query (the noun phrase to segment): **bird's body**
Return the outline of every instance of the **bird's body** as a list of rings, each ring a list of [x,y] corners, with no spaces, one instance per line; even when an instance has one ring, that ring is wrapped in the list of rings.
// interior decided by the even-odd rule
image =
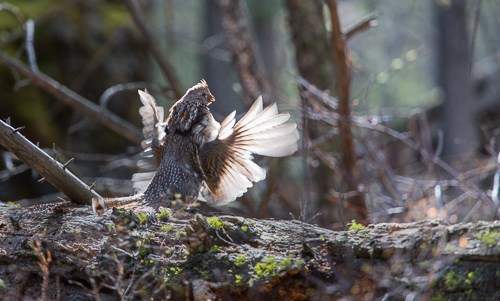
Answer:
[[[292,154],[297,150],[298,133],[295,123],[288,123],[289,114],[279,114],[275,103],[263,109],[262,98],[259,97],[245,115],[237,123],[234,111],[220,123],[216,122],[208,107],[215,99],[210,92],[204,80],[188,90],[184,96],[172,106],[165,121],[163,108],[158,106],[152,96],[148,92],[138,91],[143,105],[139,111],[142,117],[145,140],[142,144],[144,151],[144,158],[138,162],[140,172],[134,174],[132,181],[139,197],[153,207],[169,205],[174,198],[182,198],[186,203],[199,199],[211,205],[223,205],[233,201],[244,193],[256,182],[263,180],[266,175],[265,170],[253,162],[253,154],[275,157],[280,157]]]
[[[163,205],[168,204],[170,200],[174,199],[179,195],[187,202],[197,199],[203,179],[203,174],[198,157],[198,146],[191,137],[179,134],[175,134],[166,136],[163,151],[164,155],[154,176],[144,192],[144,200],[149,204],[156,204]]]

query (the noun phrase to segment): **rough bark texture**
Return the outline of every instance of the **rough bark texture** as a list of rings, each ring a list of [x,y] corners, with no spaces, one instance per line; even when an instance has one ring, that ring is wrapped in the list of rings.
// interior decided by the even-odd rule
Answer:
[[[27,163],[30,167],[44,177],[43,179],[48,181],[62,192],[66,194],[73,202],[80,204],[90,204],[93,198],[101,198],[98,194],[69,171],[66,165],[72,162],[70,161],[64,165],[52,158],[46,153],[32,143],[19,133],[19,129],[15,129],[8,124],[0,120],[0,144],[6,148],[14,154],[20,159]]]
[[[323,15],[323,1],[313,0],[314,1],[287,0],[286,4],[289,16],[289,22],[292,39],[296,49],[296,55],[297,67],[302,77],[322,90],[330,89],[334,88],[335,72],[328,35],[325,25],[325,21]]]
[[[429,221],[407,224],[382,224],[370,225],[364,229],[335,232],[297,221],[245,219],[232,216],[209,217],[180,210],[175,212],[165,209],[156,214],[135,213],[121,209],[102,216],[95,216],[88,207],[78,207],[69,203],[61,203],[35,207],[25,208],[0,206],[0,285],[0,300],[13,300],[46,297],[51,299],[72,300],[114,300],[149,299],[236,300],[334,300],[349,296],[362,300],[389,298],[403,299],[410,294],[417,300],[436,298],[440,300],[498,300],[500,296],[500,243],[500,224],[496,222],[485,222],[449,225],[436,221]]]

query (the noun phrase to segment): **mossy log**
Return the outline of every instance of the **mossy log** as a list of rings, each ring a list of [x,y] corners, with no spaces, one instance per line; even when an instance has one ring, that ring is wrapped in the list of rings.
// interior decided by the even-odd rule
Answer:
[[[333,231],[297,221],[247,219],[233,216],[223,216],[162,208],[156,213],[139,213],[123,209],[116,209],[101,216],[95,215],[89,207],[65,203],[31,207],[0,206],[0,300],[140,300],[144,299],[205,300],[333,300],[350,297],[344,300],[482,300],[500,300],[500,222],[486,222],[449,225],[439,221],[426,221],[404,224],[388,223],[357,227],[344,231]]]

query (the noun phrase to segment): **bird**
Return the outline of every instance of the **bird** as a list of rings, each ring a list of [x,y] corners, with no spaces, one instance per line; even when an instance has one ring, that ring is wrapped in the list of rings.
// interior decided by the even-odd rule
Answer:
[[[138,161],[139,172],[131,176],[137,198],[153,207],[168,206],[173,199],[180,199],[187,204],[198,200],[206,202],[209,206],[221,206],[232,202],[245,193],[254,183],[266,179],[266,170],[254,162],[254,155],[274,157],[283,157],[296,153],[298,146],[299,135],[296,123],[288,122],[291,114],[278,112],[276,102],[264,108],[262,96],[258,97],[244,115],[236,121],[236,111],[232,112],[219,123],[214,118],[210,111],[209,107],[215,100],[205,80],[202,80],[187,91],[169,110],[169,116],[164,120],[164,107],[158,106],[154,97],[146,90],[138,92],[142,105],[139,109],[143,125],[142,159]]]

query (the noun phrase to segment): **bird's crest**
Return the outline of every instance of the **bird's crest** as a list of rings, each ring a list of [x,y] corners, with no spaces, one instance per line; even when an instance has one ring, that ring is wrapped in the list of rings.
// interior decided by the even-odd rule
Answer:
[[[199,83],[190,88],[186,93],[187,95],[190,92],[208,90],[208,86],[207,83],[203,78]]]

